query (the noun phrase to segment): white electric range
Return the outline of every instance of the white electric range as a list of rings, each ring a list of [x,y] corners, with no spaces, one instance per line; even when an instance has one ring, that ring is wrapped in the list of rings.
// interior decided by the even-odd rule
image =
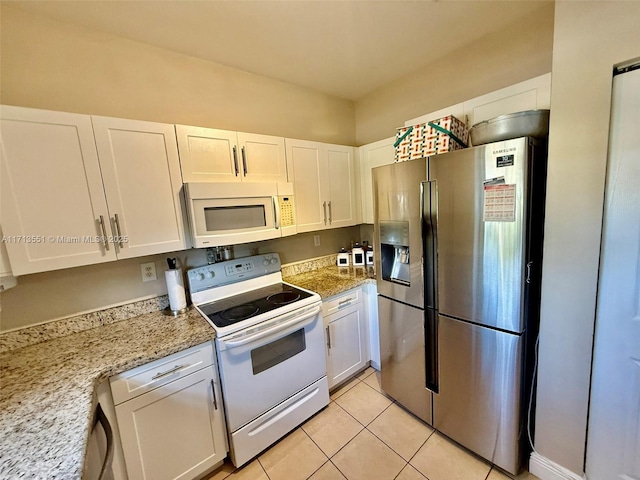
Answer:
[[[187,274],[192,303],[215,330],[218,362],[223,394],[232,462],[238,467],[244,464],[329,403],[323,328],[320,296],[316,293],[282,282],[281,263],[278,254],[266,254],[237,259],[191,269]]]

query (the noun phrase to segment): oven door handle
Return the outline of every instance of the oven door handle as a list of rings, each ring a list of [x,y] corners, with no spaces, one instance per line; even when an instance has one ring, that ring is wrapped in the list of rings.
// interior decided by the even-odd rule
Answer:
[[[253,335],[240,337],[238,340],[224,340],[224,344],[229,347],[236,347],[248,344],[262,338],[276,334],[296,325],[303,323],[308,324],[312,323],[312,320],[307,320],[316,316],[321,310],[321,306],[317,306],[312,310],[300,316],[296,316],[290,320],[285,321],[281,323],[278,323],[271,328],[267,328]]]

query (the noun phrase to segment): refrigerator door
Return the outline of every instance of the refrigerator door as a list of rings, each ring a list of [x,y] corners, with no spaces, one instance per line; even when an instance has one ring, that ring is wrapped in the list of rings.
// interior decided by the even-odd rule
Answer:
[[[499,331],[439,316],[438,321],[440,393],[433,395],[433,407],[434,427],[457,442],[511,473],[517,474],[521,463],[521,389],[523,336]]]
[[[411,412],[428,423],[432,424],[432,393],[426,389],[425,378],[424,310],[409,306],[378,295],[378,312],[380,335],[381,369],[381,387],[386,393]]]
[[[530,139],[521,138],[429,157],[429,177],[437,192],[437,308],[441,314],[513,332],[522,332],[524,328],[523,311],[526,256],[526,230],[528,210]]]
[[[424,309],[423,272],[423,226],[422,217],[423,203],[423,183],[426,179],[426,158],[377,167],[372,170],[374,203],[374,230],[376,258],[375,265],[378,293],[397,300]]]

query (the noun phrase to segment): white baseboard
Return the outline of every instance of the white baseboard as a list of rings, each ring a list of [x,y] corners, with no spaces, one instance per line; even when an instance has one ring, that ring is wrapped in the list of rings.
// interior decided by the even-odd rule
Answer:
[[[530,457],[529,468],[529,472],[537,477],[541,480],[582,480],[587,478],[575,473],[541,455],[536,452],[533,452]]]

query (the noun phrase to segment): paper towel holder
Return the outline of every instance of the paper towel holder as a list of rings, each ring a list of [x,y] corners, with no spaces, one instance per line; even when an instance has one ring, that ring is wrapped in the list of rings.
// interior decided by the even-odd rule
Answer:
[[[188,306],[182,309],[178,310],[173,310],[168,306],[162,310],[162,314],[166,316],[170,316],[177,317],[186,313],[190,310],[192,309],[192,305],[188,305]]]

